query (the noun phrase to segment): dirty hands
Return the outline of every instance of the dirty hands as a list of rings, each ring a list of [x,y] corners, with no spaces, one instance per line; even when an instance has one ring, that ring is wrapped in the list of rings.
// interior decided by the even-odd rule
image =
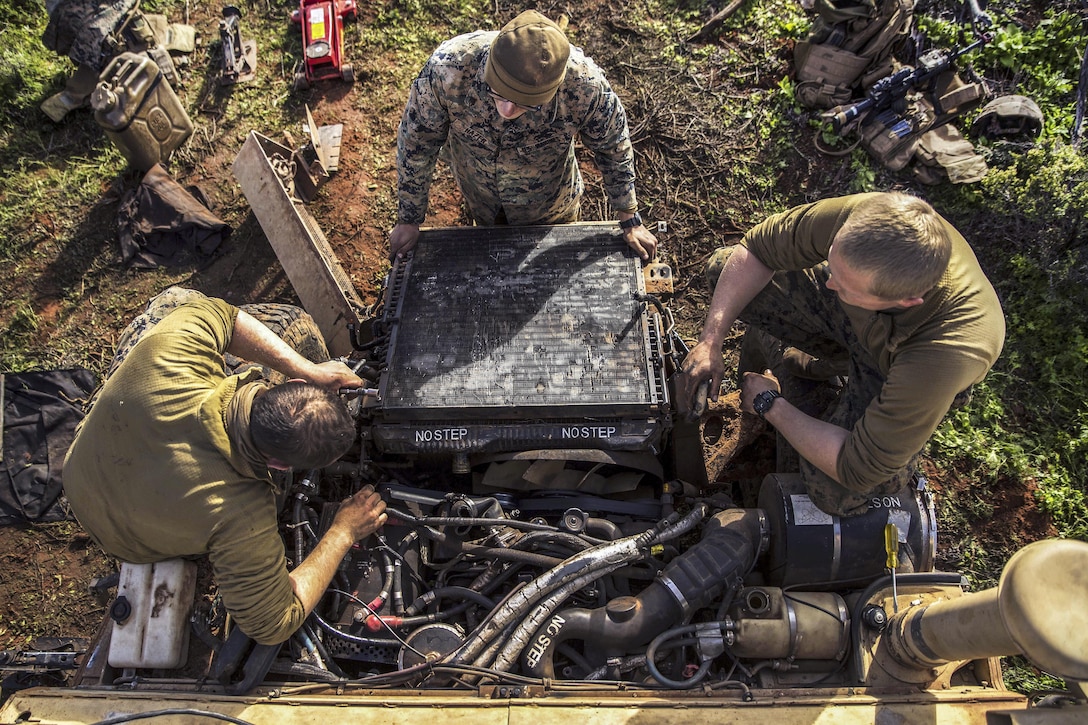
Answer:
[[[769,369],[762,373],[748,372],[744,373],[741,382],[741,407],[743,411],[755,414],[753,403],[756,396],[770,389],[781,393],[779,382]]]
[[[349,366],[338,360],[331,360],[320,363],[312,364],[306,374],[305,379],[314,384],[326,389],[336,392],[343,388],[358,388],[367,386],[367,382],[353,372]]]
[[[390,231],[390,260],[400,256],[413,249],[418,239],[420,229],[418,224],[399,223]]]
[[[679,412],[690,420],[698,418],[705,410],[708,396],[713,402],[717,400],[720,387],[725,371],[719,345],[715,345],[710,342],[702,341],[689,351],[677,373],[676,382],[676,404]]]
[[[642,224],[623,230],[623,236],[628,245],[639,255],[643,262],[648,262],[655,257],[658,242],[654,234]],[[634,214],[620,213],[619,217],[620,221],[631,218]]]
[[[386,504],[372,486],[367,485],[355,494],[341,502],[334,519],[333,526],[344,530],[349,533],[353,541],[362,540],[382,527],[387,522]]]

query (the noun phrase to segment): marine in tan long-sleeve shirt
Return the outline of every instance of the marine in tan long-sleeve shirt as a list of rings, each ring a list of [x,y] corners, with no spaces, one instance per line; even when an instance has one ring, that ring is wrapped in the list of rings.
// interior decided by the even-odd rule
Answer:
[[[861,514],[872,495],[897,492],[909,483],[915,472],[916,458],[948,410],[987,374],[1002,349],[1006,325],[998,298],[967,241],[923,200],[897,193],[870,193],[817,201],[772,216],[746,233],[741,245],[718,251],[707,272],[717,284],[700,340],[685,361],[678,383],[678,407],[692,408],[699,385],[707,381],[715,392],[724,372],[720,345],[734,320],[740,319],[787,345],[821,359],[838,359],[848,364],[847,381],[835,407],[821,419],[805,414],[778,395],[779,381],[759,370],[744,373],[741,402],[747,411],[762,414],[801,455],[801,474],[814,502],[829,513]]]
[[[333,525],[306,559],[288,572],[283,541],[278,532],[276,493],[268,468],[319,467],[342,455],[355,438],[354,426],[341,401],[323,390],[362,382],[343,363],[314,363],[304,359],[252,317],[224,302],[193,293],[196,298],[176,308],[141,336],[107,380],[69,450],[63,473],[64,489],[78,521],[107,553],[132,563],[150,563],[178,557],[208,556],[224,604],[242,630],[262,645],[287,640],[314,607],[347,549],[384,523],[384,503],[367,487],[341,505]],[[318,443],[303,453],[261,451],[266,439],[254,434],[255,400],[285,393],[295,396],[288,408],[302,419],[322,421],[295,425],[294,430],[322,431]],[[316,384],[292,383],[270,388],[255,369],[241,375],[226,375],[222,354],[226,350]]]

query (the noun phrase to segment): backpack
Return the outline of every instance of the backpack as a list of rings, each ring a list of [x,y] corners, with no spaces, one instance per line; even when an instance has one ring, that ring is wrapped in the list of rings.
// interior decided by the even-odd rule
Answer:
[[[913,20],[914,0],[816,0],[815,7],[818,16],[808,37],[796,44],[794,51],[797,99],[809,108],[829,109],[862,94],[859,89],[888,74],[892,66],[892,54],[899,42],[908,36]]]
[[[972,183],[981,180],[987,173],[988,167],[984,158],[975,152],[973,145],[960,132],[953,124],[944,124],[928,131],[920,138],[914,153],[914,163],[913,172],[916,179],[925,184],[932,185],[948,181],[955,184]]]

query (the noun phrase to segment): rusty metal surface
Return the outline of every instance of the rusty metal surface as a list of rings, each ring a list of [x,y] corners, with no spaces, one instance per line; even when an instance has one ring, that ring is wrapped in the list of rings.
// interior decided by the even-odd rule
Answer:
[[[148,713],[170,709],[189,709],[222,714],[257,725],[325,722],[385,725],[469,725],[558,725],[575,722],[611,725],[642,723],[689,725],[705,723],[716,725],[870,725],[874,723],[940,723],[944,725],[987,725],[987,712],[1001,712],[1012,718],[995,722],[1029,722],[1014,715],[1024,712],[1025,698],[1011,693],[979,688],[952,691],[885,694],[837,691],[801,695],[788,691],[753,691],[751,701],[744,701],[738,691],[678,694],[658,692],[551,692],[546,694],[509,686],[493,688],[483,694],[377,690],[336,695],[293,695],[286,691],[264,696],[231,697],[207,693],[195,695],[156,690],[143,692],[38,688],[14,693],[0,712],[0,723],[25,722],[24,713],[43,725],[95,722],[124,714]],[[1033,711],[1032,725],[1057,725],[1066,721],[1061,710]],[[180,716],[163,716],[161,722],[190,722]]]
[[[302,203],[295,199],[291,189],[285,189],[273,167],[272,159],[281,159],[283,164],[291,164],[293,151],[255,132],[250,132],[232,166],[233,172],[279,261],[306,311],[310,314],[321,331],[331,354],[344,357],[353,351],[347,325],[359,323],[358,310],[363,309],[363,304],[349,277],[340,265],[319,225]]]
[[[422,233],[413,258],[404,264],[405,283],[388,305],[394,323],[391,350],[382,396],[385,411],[443,409],[492,415],[519,411],[556,418],[575,410],[612,415],[633,410],[644,412],[664,401],[647,363],[652,353],[645,306],[635,298],[644,290],[639,260],[631,254],[613,225],[578,224],[548,227],[502,227],[432,230]]]
[[[667,424],[667,396],[661,342],[662,319],[655,306],[647,303],[640,261],[630,252],[615,224],[596,223],[535,227],[479,227],[424,230],[413,254],[395,262],[390,274],[382,324],[388,331],[388,351],[380,385],[380,409],[374,413],[373,440],[380,450],[393,453],[493,452],[556,448],[596,448],[617,451],[657,451]]]

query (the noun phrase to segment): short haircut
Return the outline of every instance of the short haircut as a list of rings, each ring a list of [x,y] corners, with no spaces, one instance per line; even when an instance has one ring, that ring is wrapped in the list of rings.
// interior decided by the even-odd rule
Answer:
[[[250,422],[250,430],[253,442],[265,457],[275,458],[297,470],[305,470],[327,466],[343,456],[351,447],[355,439],[355,424],[343,402],[334,393],[310,383],[291,381],[271,388],[253,400]]]
[[[873,274],[872,288],[867,292],[883,299],[898,300],[922,296],[936,285],[947,268],[951,253],[951,242],[943,221],[932,207],[922,199],[901,192],[891,192],[875,195],[861,202],[835,236],[833,243],[840,256],[855,270]]]

